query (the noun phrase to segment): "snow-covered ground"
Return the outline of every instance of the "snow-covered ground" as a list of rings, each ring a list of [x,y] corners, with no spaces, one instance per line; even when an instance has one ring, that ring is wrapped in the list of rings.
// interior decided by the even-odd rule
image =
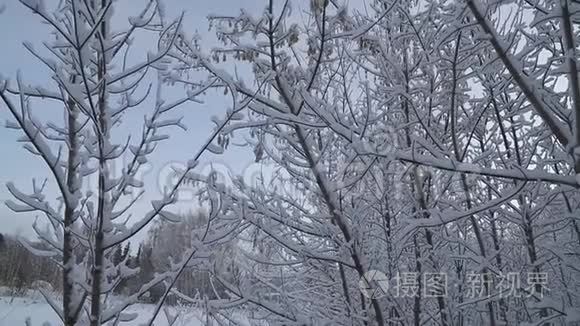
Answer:
[[[62,324],[57,316],[52,310],[50,306],[41,298],[18,297],[14,298],[8,297],[0,297],[0,326],[25,326],[26,319],[30,318],[30,326],[46,326],[44,325],[56,326]],[[186,308],[173,308],[173,313],[179,311],[179,316],[174,326],[192,326],[205,325],[200,319],[200,313],[189,310]],[[127,312],[139,314],[136,319],[128,323],[121,323],[121,325],[128,326],[139,325],[144,322],[148,321],[151,316],[154,306],[146,304],[138,304],[129,308]],[[167,322],[164,313],[161,312],[155,322],[155,326],[166,326]]]

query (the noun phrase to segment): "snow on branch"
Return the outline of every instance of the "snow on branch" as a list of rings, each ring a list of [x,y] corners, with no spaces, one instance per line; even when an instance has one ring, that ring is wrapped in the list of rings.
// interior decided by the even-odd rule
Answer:
[[[541,117],[561,144],[565,147],[574,143],[570,130],[551,113],[552,109],[548,107],[541,97],[542,86],[539,81],[533,80],[522,71],[521,66],[511,54],[487,18],[485,18],[485,10],[481,6],[477,0],[467,0],[467,4],[487,37],[493,46],[498,56],[502,61],[520,88],[536,111]]]

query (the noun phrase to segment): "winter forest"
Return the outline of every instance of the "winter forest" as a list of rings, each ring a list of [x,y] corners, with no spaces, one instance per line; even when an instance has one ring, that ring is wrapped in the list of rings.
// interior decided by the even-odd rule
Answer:
[[[227,0],[228,8],[202,13],[198,31],[185,26],[190,14],[172,0],[79,0],[0,0],[0,25],[13,31],[23,27],[6,24],[14,6],[42,25],[48,36],[19,40],[21,55],[34,58],[34,69],[45,75],[43,81],[15,67],[0,74],[0,111],[6,119],[2,133],[14,138],[20,155],[38,163],[39,171],[26,171],[5,152],[0,160],[6,213],[0,225],[0,325],[179,326],[216,325],[439,325],[443,326],[500,325],[580,325],[580,0],[253,0],[259,10],[244,8],[244,1]],[[168,171],[171,181],[160,186],[142,173],[161,158],[169,161],[171,153],[188,158]],[[209,168],[222,157],[259,167],[253,178]],[[2,230],[21,216],[33,216],[33,236],[23,236]],[[221,105],[204,104],[218,98]],[[26,181],[11,176],[25,173]]]

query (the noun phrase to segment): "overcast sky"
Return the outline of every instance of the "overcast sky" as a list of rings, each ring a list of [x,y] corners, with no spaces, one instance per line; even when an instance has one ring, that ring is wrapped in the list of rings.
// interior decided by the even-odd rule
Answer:
[[[185,163],[206,139],[213,127],[209,117],[213,115],[222,115],[232,102],[228,97],[213,93],[204,98],[205,104],[189,104],[181,108],[189,131],[173,131],[171,141],[163,143],[160,150],[154,155],[144,175],[144,181],[149,184],[147,196],[139,202],[134,212],[135,215],[143,214],[151,208],[149,200],[160,198],[159,187],[167,178],[170,162]],[[0,74],[10,78],[15,78],[17,70],[21,71],[25,84],[47,85],[50,77],[47,71],[22,45],[23,41],[31,41],[37,49],[41,49],[43,41],[50,40],[49,34],[50,28],[15,0],[0,0],[0,4],[4,4],[6,8],[0,16],[0,33],[1,47]],[[27,214],[16,214],[7,209],[4,202],[12,197],[6,190],[6,182],[12,181],[22,190],[29,193],[32,188],[32,177],[42,181],[46,176],[51,184],[48,189],[54,194],[54,185],[41,160],[25,151],[17,140],[21,136],[20,132],[4,128],[5,121],[11,117],[5,106],[0,103],[0,120],[2,124],[0,128],[0,201],[0,233],[16,233],[26,236],[34,235],[31,226],[35,215]],[[207,15],[211,13],[236,14],[242,6],[252,13],[260,13],[267,2],[259,0],[165,0],[168,17],[177,17],[181,11],[185,11],[184,22],[186,28],[192,32],[198,30],[204,39],[204,44],[215,44],[214,32],[208,32]],[[256,168],[249,149],[234,149],[219,157],[205,155],[201,169],[207,170],[209,162],[217,170],[248,171]],[[62,124],[62,110],[55,103],[43,102],[42,106],[35,103],[33,112],[43,120]],[[117,0],[117,6],[115,10],[115,23],[125,22],[128,15],[135,15],[141,7],[141,0]],[[150,113],[150,107],[126,117],[125,122],[128,128],[135,127],[138,132],[143,120],[143,114]],[[136,60],[145,58],[145,51],[133,51],[132,56]],[[46,0],[47,6],[52,7],[59,0]],[[180,206],[187,210],[187,204]],[[39,216],[39,221],[43,221],[43,217]]]

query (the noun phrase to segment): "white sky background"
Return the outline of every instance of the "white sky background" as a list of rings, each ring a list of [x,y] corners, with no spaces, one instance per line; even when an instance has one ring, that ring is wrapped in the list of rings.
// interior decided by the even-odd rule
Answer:
[[[171,129],[169,140],[161,143],[152,155],[142,180],[146,185],[146,194],[135,206],[132,212],[134,221],[151,209],[151,200],[161,199],[161,189],[167,182],[167,177],[173,163],[183,167],[206,140],[215,125],[210,120],[213,115],[222,117],[231,104],[230,96],[219,92],[212,92],[201,98],[205,104],[190,103],[173,112],[175,116],[182,115],[189,130]],[[15,82],[16,72],[20,70],[24,84],[46,86],[51,84],[49,71],[23,47],[23,42],[27,41],[33,44],[35,49],[44,54],[42,42],[49,41],[51,29],[17,0],[0,0],[0,7],[6,7],[0,15],[0,74]],[[47,198],[56,198],[54,182],[41,159],[28,153],[17,140],[21,136],[20,132],[5,128],[5,121],[13,119],[4,104],[0,102],[0,233],[17,234],[31,238],[35,235],[31,227],[36,214],[15,214],[4,205],[5,200],[13,199],[6,189],[6,183],[12,181],[22,192],[29,193],[32,189],[32,177],[38,182],[48,178]],[[202,38],[201,43],[205,53],[218,44],[213,30],[208,32],[209,24],[207,18],[208,14],[237,15],[241,8],[254,15],[259,16],[268,5],[268,0],[164,0],[168,20],[174,20],[184,11],[183,25],[190,36],[197,30]],[[204,153],[195,172],[200,173],[207,172],[212,168],[226,174],[230,172],[243,175],[246,181],[262,171],[269,172],[267,168],[255,163],[251,148],[235,148],[231,143],[239,143],[239,139],[233,139],[225,154],[220,156]],[[114,130],[114,143],[123,143],[130,132],[133,140],[140,137],[144,114],[148,114],[152,111],[154,96],[150,96],[150,106],[145,105],[133,110],[123,118],[123,126]],[[147,0],[116,0],[112,26],[113,31],[128,26],[127,17],[139,15]],[[41,103],[33,103],[33,113],[43,121],[50,121],[61,126],[64,120],[62,108],[55,102],[45,101]],[[129,62],[138,63],[145,59],[148,50],[154,50],[156,39],[150,34],[134,39]],[[307,18],[302,11],[309,6],[309,0],[291,0],[294,19],[300,21]],[[247,64],[237,64],[230,60],[225,65],[230,72],[235,68],[242,78],[251,73]],[[164,93],[169,103],[185,92],[177,88]],[[364,11],[365,0],[344,0],[348,5]],[[186,201],[178,204],[177,210],[184,212],[195,208],[195,203]],[[47,8],[54,8],[61,0],[44,0]],[[274,0],[275,8],[281,9],[285,0]],[[45,216],[38,216],[39,222],[45,223]]]
[[[150,160],[150,168],[146,171],[143,179],[146,184],[146,196],[138,202],[134,210],[135,215],[143,214],[151,208],[150,200],[162,198],[159,184],[165,181],[171,163],[185,164],[205,141],[213,129],[210,119],[211,115],[223,116],[225,110],[231,106],[231,98],[215,91],[204,97],[204,104],[189,103],[175,112],[184,115],[184,122],[188,127],[187,131],[175,129],[170,133],[171,139],[161,144]],[[5,11],[0,16],[0,74],[14,80],[17,70],[21,71],[24,83],[34,85],[46,85],[50,79],[48,72],[21,44],[26,40],[35,45],[35,49],[42,49],[42,41],[50,41],[49,28],[36,16],[16,0],[0,0],[0,7],[5,5]],[[31,226],[35,215],[31,214],[15,214],[6,207],[4,202],[12,198],[5,186],[10,180],[25,193],[32,190],[32,177],[42,181],[46,176],[51,184],[48,191],[54,193],[54,181],[50,177],[43,162],[26,151],[17,140],[21,135],[19,132],[5,128],[5,121],[11,117],[6,107],[0,104],[0,216],[0,233],[14,233],[26,236],[34,236]],[[167,19],[177,18],[181,12],[185,10],[184,25],[192,35],[197,29],[202,36],[202,44],[207,50],[217,42],[213,31],[208,31],[207,15],[213,13],[236,15],[241,7],[255,14],[262,12],[267,2],[262,0],[165,0]],[[217,156],[207,153],[202,156],[202,163],[196,172],[209,169],[209,163],[213,168],[223,171],[230,170],[236,173],[249,169],[254,169],[251,148],[238,149],[230,146],[225,155]],[[116,0],[113,29],[120,29],[128,16],[137,15],[142,8],[143,0]],[[52,121],[60,125],[63,124],[62,109],[49,102],[43,102],[42,106],[33,106],[33,111],[44,121]],[[125,117],[124,124],[134,136],[139,137],[144,114],[148,114],[152,109],[143,106]],[[134,43],[144,48],[134,48],[132,52],[133,62],[140,62],[146,57],[147,46],[154,46],[152,37],[148,38],[136,39]],[[45,0],[47,7],[52,7],[58,4],[58,0]],[[168,100],[176,96],[168,92]],[[180,207],[187,211],[187,203]],[[44,222],[44,217],[39,215],[39,221]],[[125,138],[115,138],[119,141]]]

